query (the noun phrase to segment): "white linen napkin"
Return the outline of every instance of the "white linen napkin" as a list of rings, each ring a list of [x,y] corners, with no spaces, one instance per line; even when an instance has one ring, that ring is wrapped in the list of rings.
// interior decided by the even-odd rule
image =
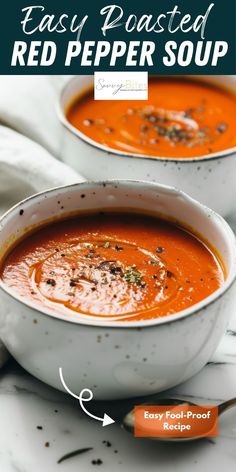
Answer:
[[[84,179],[68,166],[57,160],[47,151],[43,147],[20,134],[6,127],[0,126],[0,215],[13,205],[24,198],[40,191],[48,188],[84,180]]]
[[[18,77],[14,76],[10,77],[0,76],[0,215],[17,202],[33,194],[46,189],[61,185],[74,183],[85,179],[70,168],[53,157],[50,150],[56,157],[59,153],[61,138],[61,129],[55,111],[56,98],[58,94],[58,83],[52,81],[52,77],[41,76],[29,77]],[[0,340],[0,368],[4,363],[9,355]]]
[[[61,141],[60,124],[57,118],[56,108],[58,93],[66,79],[63,75],[59,81],[58,76],[0,76],[0,124],[14,129],[38,143],[42,145],[55,156],[59,155]]]

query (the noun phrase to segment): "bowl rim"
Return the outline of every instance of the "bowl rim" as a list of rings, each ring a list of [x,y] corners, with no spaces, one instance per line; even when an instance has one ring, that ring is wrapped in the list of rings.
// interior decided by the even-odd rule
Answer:
[[[62,103],[64,94],[72,83],[77,81],[79,76],[72,76],[63,86],[60,92],[59,97],[56,104],[56,112],[60,122],[64,128],[65,128],[75,136],[93,148],[103,151],[106,157],[113,155],[125,158],[135,158],[148,160],[161,162],[178,163],[187,163],[185,164],[197,162],[199,166],[200,161],[201,162],[216,160],[229,157],[236,154],[236,146],[214,153],[193,157],[168,157],[154,156],[147,154],[130,153],[112,148],[97,142],[87,136],[78,129],[72,125],[69,121],[66,116],[65,110]],[[202,78],[207,77],[208,78],[212,76],[197,76]],[[83,77],[94,77],[88,74]],[[230,75],[225,77],[231,77]]]
[[[171,186],[150,182],[143,180],[121,179],[110,179],[112,180],[94,181],[87,181],[63,185],[44,190],[32,195],[17,203],[1,216],[0,221],[0,233],[7,217],[15,212],[17,216],[22,206],[29,202],[33,202],[36,205],[39,199],[45,200],[45,195],[55,195],[59,197],[58,192],[66,193],[68,189],[84,188],[86,186],[106,187],[107,186],[121,186],[129,184],[136,186],[141,185],[145,185],[149,187],[154,187],[160,192],[166,192],[180,195],[191,204],[203,210],[206,215],[206,218],[213,217],[216,225],[221,225],[233,251],[231,256],[232,260],[232,265],[231,269],[223,283],[217,290],[199,302],[189,307],[174,314],[147,320],[125,321],[106,320],[96,319],[79,319],[79,314],[66,319],[66,315],[57,313],[45,307],[41,307],[35,303],[25,299],[18,294],[16,290],[10,289],[0,277],[0,291],[4,292],[14,300],[40,314],[62,322],[85,326],[93,328],[134,329],[141,329],[156,326],[168,325],[175,322],[190,318],[214,303],[223,296],[229,290],[236,280],[236,237],[228,223],[217,213],[191,197],[183,191]]]

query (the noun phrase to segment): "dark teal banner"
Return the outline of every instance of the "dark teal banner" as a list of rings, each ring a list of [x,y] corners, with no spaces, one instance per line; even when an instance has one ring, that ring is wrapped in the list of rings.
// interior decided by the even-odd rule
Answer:
[[[112,2],[108,1],[92,0],[87,2],[72,0],[63,1],[35,0],[22,1],[9,0],[1,6],[1,37],[0,74],[90,74],[96,71],[124,71],[147,71],[153,74],[236,74],[236,0],[147,0],[143,1],[131,0]]]

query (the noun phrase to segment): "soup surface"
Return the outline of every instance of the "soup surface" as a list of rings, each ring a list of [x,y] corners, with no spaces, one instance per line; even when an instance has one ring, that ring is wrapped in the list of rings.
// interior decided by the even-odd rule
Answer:
[[[145,101],[94,101],[92,90],[77,99],[69,109],[67,113],[67,118],[72,125],[93,140],[108,147],[128,153],[174,158],[183,157],[198,157],[210,154],[236,146],[236,96],[220,88],[195,81],[184,79],[176,79],[154,78],[149,81],[149,99]]]
[[[120,213],[114,214],[103,214],[82,216],[50,224],[29,235],[16,246],[7,256],[1,268],[1,277],[4,283],[23,297],[55,312],[63,313],[69,316],[77,313],[79,318],[90,316],[114,320],[141,320],[155,318],[173,314],[198,302],[214,292],[224,282],[224,272],[220,263],[211,250],[196,237],[182,228],[172,224],[149,216]]]

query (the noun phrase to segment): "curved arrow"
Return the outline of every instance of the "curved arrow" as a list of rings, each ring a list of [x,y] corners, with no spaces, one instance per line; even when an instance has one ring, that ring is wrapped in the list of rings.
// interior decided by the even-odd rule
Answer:
[[[60,379],[63,386],[66,391],[72,396],[78,400],[79,400],[81,408],[87,415],[96,420],[102,422],[102,427],[107,426],[113,423],[115,423],[115,421],[105,413],[104,414],[103,418],[99,417],[96,416],[87,411],[87,410],[84,405],[83,402],[87,402],[92,400],[93,396],[93,394],[91,390],[86,388],[82,390],[81,391],[79,396],[72,392],[66,384],[63,376],[62,369],[60,366],[59,371]],[[89,396],[84,397],[84,394],[86,394]]]

